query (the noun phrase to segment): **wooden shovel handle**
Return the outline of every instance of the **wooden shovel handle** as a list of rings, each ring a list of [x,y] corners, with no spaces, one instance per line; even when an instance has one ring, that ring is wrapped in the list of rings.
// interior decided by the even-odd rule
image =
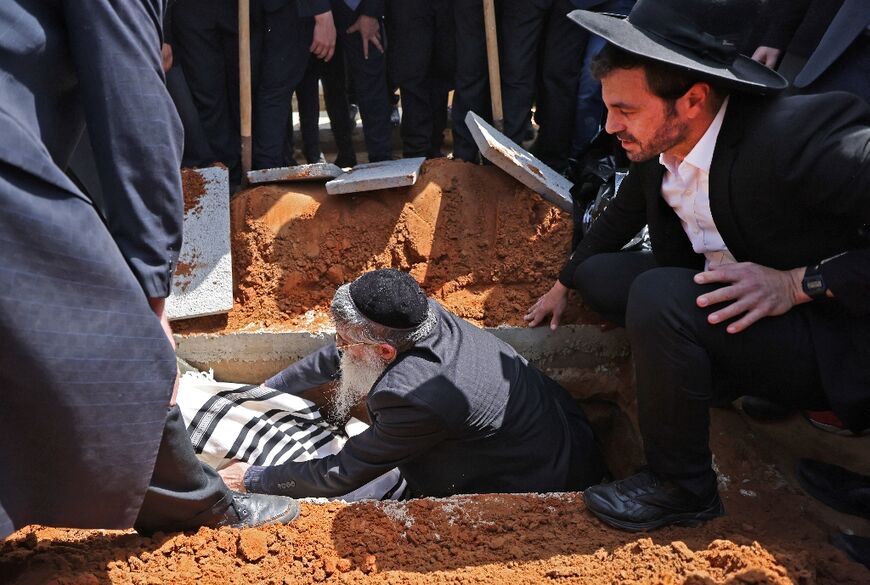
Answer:
[[[483,0],[484,19],[486,42],[489,79],[491,101],[493,121],[493,126],[501,132],[504,128],[500,73],[496,20],[494,0]]]
[[[239,50],[240,103],[241,150],[242,184],[246,183],[247,172],[252,169],[252,108],[251,67],[250,20],[250,0],[238,0]]]

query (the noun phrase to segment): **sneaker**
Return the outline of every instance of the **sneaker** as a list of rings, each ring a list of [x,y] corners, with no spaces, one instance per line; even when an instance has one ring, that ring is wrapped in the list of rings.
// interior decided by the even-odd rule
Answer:
[[[587,508],[597,517],[609,525],[632,532],[651,530],[670,525],[695,526],[724,514],[724,507],[715,487],[707,497],[700,498],[685,490],[673,482],[662,480],[649,470],[645,470],[631,477],[610,483],[591,487],[583,493]]]
[[[816,428],[835,434],[843,436],[858,436],[870,433],[870,429],[866,429],[860,433],[856,433],[851,430],[835,415],[833,411],[804,411],[803,414],[810,424]]]
[[[253,493],[234,493],[232,502],[221,520],[212,527],[229,526],[235,528],[249,528],[273,524],[287,524],[293,521],[299,514],[298,503],[292,498],[284,496]]]

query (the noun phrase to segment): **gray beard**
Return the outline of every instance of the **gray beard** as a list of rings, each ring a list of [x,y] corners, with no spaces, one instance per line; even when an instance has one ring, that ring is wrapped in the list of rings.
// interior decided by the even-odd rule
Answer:
[[[337,420],[346,422],[352,408],[363,401],[379,377],[384,371],[387,365],[378,356],[368,352],[360,359],[355,359],[347,352],[341,352],[340,357],[340,366],[339,379],[331,401],[332,410]]]

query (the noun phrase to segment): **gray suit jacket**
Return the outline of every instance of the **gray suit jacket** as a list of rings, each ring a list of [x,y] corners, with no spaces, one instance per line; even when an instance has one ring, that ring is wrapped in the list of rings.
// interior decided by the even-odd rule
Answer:
[[[414,496],[445,496],[460,493],[564,491],[568,489],[581,489],[600,480],[604,470],[587,421],[567,392],[521,357],[507,344],[430,302],[439,319],[436,329],[414,348],[399,355],[373,387],[366,400],[372,423],[368,430],[349,439],[339,454],[315,460],[270,467],[251,467],[245,482],[250,491],[291,495],[297,497],[342,495],[398,466]],[[292,393],[332,379],[338,368],[336,347],[329,346],[293,365],[265,384]]]
[[[0,2],[0,273],[0,527],[0,538],[30,523],[76,527],[127,528],[133,524],[152,474],[176,369],[173,351],[145,297],[166,295],[181,240],[182,203],[179,171],[181,128],[163,83],[160,57],[162,0],[13,0]],[[108,207],[105,221],[64,174],[64,169],[87,120]]]
[[[165,89],[159,51],[162,41],[162,0],[113,3],[20,0],[0,3],[0,20],[5,28],[0,55],[0,102],[5,113],[17,121],[19,129],[44,145],[51,159],[35,164],[54,164],[63,172],[86,125],[93,146],[105,202],[106,223],[147,296],[164,297],[169,295],[172,275],[182,241],[182,201],[177,152],[181,149],[182,137],[174,106]],[[0,159],[30,167],[35,161],[19,141],[0,140]],[[70,185],[57,169],[45,172],[50,179],[66,189]]]

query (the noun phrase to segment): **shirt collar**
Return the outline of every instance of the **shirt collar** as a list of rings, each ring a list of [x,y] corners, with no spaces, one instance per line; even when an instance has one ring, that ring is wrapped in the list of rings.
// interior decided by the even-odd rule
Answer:
[[[708,173],[710,169],[717,139],[722,126],[729,99],[730,96],[725,98],[719,110],[705,133],[688,154],[683,161],[696,168],[703,170]],[[670,171],[674,172],[681,162],[675,156],[661,153],[658,161]]]

